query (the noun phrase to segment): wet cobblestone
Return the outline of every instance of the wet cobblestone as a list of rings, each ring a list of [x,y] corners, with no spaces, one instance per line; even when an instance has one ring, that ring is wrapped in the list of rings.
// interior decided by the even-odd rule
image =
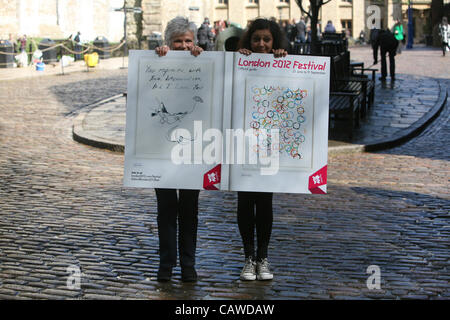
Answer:
[[[158,251],[155,196],[153,190],[122,188],[123,155],[77,143],[71,139],[71,123],[84,106],[122,92],[126,85],[125,70],[75,74],[71,77],[51,76],[43,78],[2,81],[0,88],[0,253],[0,299],[338,299],[449,299],[449,229],[450,194],[448,189],[449,165],[449,148],[444,142],[450,140],[449,111],[448,104],[439,117],[419,136],[399,147],[375,153],[337,154],[329,157],[329,194],[325,196],[289,194],[274,194],[274,226],[269,252],[269,258],[275,274],[274,280],[267,282],[241,282],[238,277],[243,264],[242,246],[236,222],[236,193],[201,191],[200,196],[197,268],[200,278],[197,283],[187,284],[180,282],[180,267],[176,267],[172,282],[160,284],[155,279],[158,263]],[[369,290],[366,285],[369,265],[378,265],[381,270],[381,290]],[[69,290],[67,266],[79,266],[82,275],[79,289]]]

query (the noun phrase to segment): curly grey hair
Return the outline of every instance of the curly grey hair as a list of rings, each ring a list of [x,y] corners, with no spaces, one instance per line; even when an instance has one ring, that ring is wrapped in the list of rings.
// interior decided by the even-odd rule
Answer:
[[[194,37],[194,43],[197,43],[197,28],[195,24],[191,22],[186,18],[178,16],[173,19],[169,21],[166,27],[164,35],[164,40],[166,45],[171,46],[172,40],[175,36],[183,34],[189,31],[193,33]]]

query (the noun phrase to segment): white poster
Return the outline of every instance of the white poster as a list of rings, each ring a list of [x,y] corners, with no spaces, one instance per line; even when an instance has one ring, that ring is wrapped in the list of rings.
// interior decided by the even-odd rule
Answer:
[[[203,132],[211,128],[222,130],[223,117],[224,55],[218,52],[194,57],[189,52],[171,51],[164,57],[159,57],[152,51],[130,50],[127,98],[125,152],[124,185],[129,187],[203,189],[204,174],[215,167],[221,161],[207,163],[203,162],[203,151],[212,142],[204,140]],[[220,147],[218,151],[217,158],[221,158]]]
[[[129,68],[124,182],[125,186],[247,191],[310,193],[326,193],[328,131],[329,57],[293,56],[276,59],[271,54],[252,54],[248,56],[227,52],[204,52],[196,58],[188,52],[171,52],[165,57],[159,57],[151,51],[131,51]]]
[[[302,193],[326,193],[326,181],[328,138],[328,122],[330,61],[328,57],[301,56],[289,56],[277,59],[268,54],[253,54],[246,56],[236,53],[234,59],[232,118],[232,128],[252,128],[255,138],[253,147],[249,147],[250,142],[246,143],[244,149],[250,153],[244,164],[240,163],[234,155],[229,161],[234,163],[230,168],[229,190],[238,191],[262,191]],[[278,139],[274,145],[271,130],[278,132]],[[249,163],[256,158],[256,164]]]
[[[139,68],[136,135],[136,156],[150,158],[170,160],[173,146],[177,143],[189,143],[202,138],[195,136],[186,137],[181,134],[177,134],[177,128],[186,129],[190,132],[194,132],[193,121],[202,121],[203,129],[207,129],[211,127],[213,113],[211,108],[212,104],[213,84],[213,62],[209,60],[200,62],[196,61],[186,63],[185,59],[173,59],[162,57],[155,63],[154,59],[143,58],[139,60]]]

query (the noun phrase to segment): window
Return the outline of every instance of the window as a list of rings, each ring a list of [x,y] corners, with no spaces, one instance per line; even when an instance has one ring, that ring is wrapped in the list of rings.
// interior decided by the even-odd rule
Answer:
[[[218,0],[218,3],[221,4],[228,5],[228,0]]]
[[[351,36],[352,32],[352,20],[341,20],[342,29],[343,31],[347,31],[348,29],[348,31]]]
[[[281,3],[289,3],[289,0],[280,0]]]
[[[249,0],[249,3],[258,4],[259,2],[259,0]]]

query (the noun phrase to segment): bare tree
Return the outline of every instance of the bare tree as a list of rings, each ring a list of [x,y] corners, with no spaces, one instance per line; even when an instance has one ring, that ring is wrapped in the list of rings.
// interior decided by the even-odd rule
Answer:
[[[443,0],[432,0],[431,5],[431,13],[432,27],[439,24],[441,21],[444,9],[444,5]]]
[[[444,13],[444,5],[443,0],[432,0],[429,20],[429,30],[426,32],[432,34],[433,38],[433,45],[436,46],[440,46],[441,42],[439,34],[438,27],[441,22],[442,17]]]
[[[311,54],[320,54],[320,48],[318,40],[317,31],[317,27],[319,12],[320,8],[332,0],[309,0],[309,10],[307,11],[303,3],[308,1],[299,0],[295,0],[297,4],[300,8],[302,13],[306,14],[309,19],[310,19],[311,23]]]

